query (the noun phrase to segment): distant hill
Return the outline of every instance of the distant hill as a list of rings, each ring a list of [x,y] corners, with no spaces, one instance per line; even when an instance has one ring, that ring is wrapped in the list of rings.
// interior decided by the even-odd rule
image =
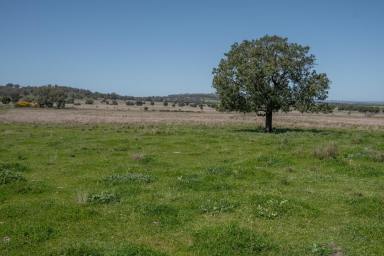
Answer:
[[[196,93],[188,94],[174,94],[166,96],[158,96],[138,97],[132,96],[122,95],[115,93],[106,93],[94,92],[86,89],[82,89],[66,86],[55,85],[33,86],[23,86],[16,84],[9,83],[5,85],[0,85],[0,97],[7,97],[11,98],[14,102],[20,99],[34,100],[38,96],[39,92],[42,88],[50,88],[51,90],[58,91],[65,94],[65,98],[69,101],[77,99],[102,99],[119,100],[146,101],[162,101],[192,103],[200,104],[201,103],[216,103],[218,99],[217,95],[213,94]]]

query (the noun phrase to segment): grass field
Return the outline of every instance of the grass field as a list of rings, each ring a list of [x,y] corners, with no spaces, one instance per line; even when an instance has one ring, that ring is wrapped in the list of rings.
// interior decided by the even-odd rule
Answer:
[[[102,124],[1,124],[0,129],[0,255],[263,255],[384,255],[384,130],[338,129],[281,129],[272,134],[265,134],[250,124],[230,125]]]

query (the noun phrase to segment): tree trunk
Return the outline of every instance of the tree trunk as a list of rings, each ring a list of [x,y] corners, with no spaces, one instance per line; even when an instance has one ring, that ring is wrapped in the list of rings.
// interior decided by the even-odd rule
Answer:
[[[266,112],[265,119],[265,132],[269,132],[268,133],[272,132],[272,116],[273,112],[269,110]]]

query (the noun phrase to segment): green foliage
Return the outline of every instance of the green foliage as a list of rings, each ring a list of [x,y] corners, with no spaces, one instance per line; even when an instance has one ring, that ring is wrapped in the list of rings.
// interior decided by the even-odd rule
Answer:
[[[233,44],[230,50],[220,62],[217,68],[213,69],[213,87],[215,88],[220,99],[220,108],[224,110],[233,110],[241,112],[257,112],[261,111],[265,112],[267,116],[266,129],[271,132],[272,113],[280,110],[285,111],[289,111],[292,106],[301,112],[310,111],[319,111],[318,102],[326,99],[329,87],[329,81],[325,73],[318,74],[314,69],[315,63],[315,56],[309,53],[309,47],[300,45],[295,43],[289,43],[287,38],[267,35],[259,39],[250,41],[246,40],[241,43],[237,43]]]
[[[376,114],[380,112],[381,110],[382,109],[378,106],[371,106],[355,104],[338,104],[337,107],[338,110],[345,111],[356,111],[364,113],[374,113]]]
[[[2,96],[1,99],[2,104],[9,104],[11,102],[11,98],[7,96]]]
[[[314,243],[312,246],[311,253],[312,251],[313,255],[320,256],[329,256],[333,254],[333,249],[329,247],[330,246],[324,244],[320,244]]]
[[[88,105],[94,104],[94,100],[92,99],[86,99],[85,104],[90,104]]]
[[[224,226],[206,227],[195,233],[194,237],[195,237],[192,249],[198,255],[220,256],[231,255],[263,255],[267,252],[274,249],[273,245],[262,235],[240,227],[234,224]]]
[[[37,97],[36,101],[39,106],[42,107],[46,107],[50,108],[54,107],[59,108],[63,108],[65,107],[65,103],[66,97],[64,90],[60,89],[58,86],[46,85],[48,86],[43,86],[36,89],[36,93]]]

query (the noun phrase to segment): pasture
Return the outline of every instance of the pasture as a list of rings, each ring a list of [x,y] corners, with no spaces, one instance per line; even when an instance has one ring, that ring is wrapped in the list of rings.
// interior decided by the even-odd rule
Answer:
[[[42,111],[49,116],[48,110],[27,110],[11,109],[0,112],[0,255],[269,255],[381,255],[384,250],[384,135],[381,118],[355,117],[362,122],[352,121],[329,129],[309,122],[301,128],[289,117],[278,117],[276,133],[266,134],[254,125],[254,117],[241,121],[241,114],[216,122],[203,121],[213,119],[208,114],[182,113],[159,113],[163,115],[177,114],[181,116],[203,116],[204,120],[177,122],[170,120],[143,122],[143,116],[156,113],[137,112],[137,122],[117,122],[92,116],[93,110],[50,110],[56,113],[64,113],[61,121],[48,119],[40,120]],[[90,115],[83,111],[91,111],[91,116],[85,121],[77,118],[76,114]],[[103,117],[111,116],[111,112],[104,112]],[[375,124],[369,127],[369,120],[375,120]],[[116,116],[127,113],[115,111]]]

